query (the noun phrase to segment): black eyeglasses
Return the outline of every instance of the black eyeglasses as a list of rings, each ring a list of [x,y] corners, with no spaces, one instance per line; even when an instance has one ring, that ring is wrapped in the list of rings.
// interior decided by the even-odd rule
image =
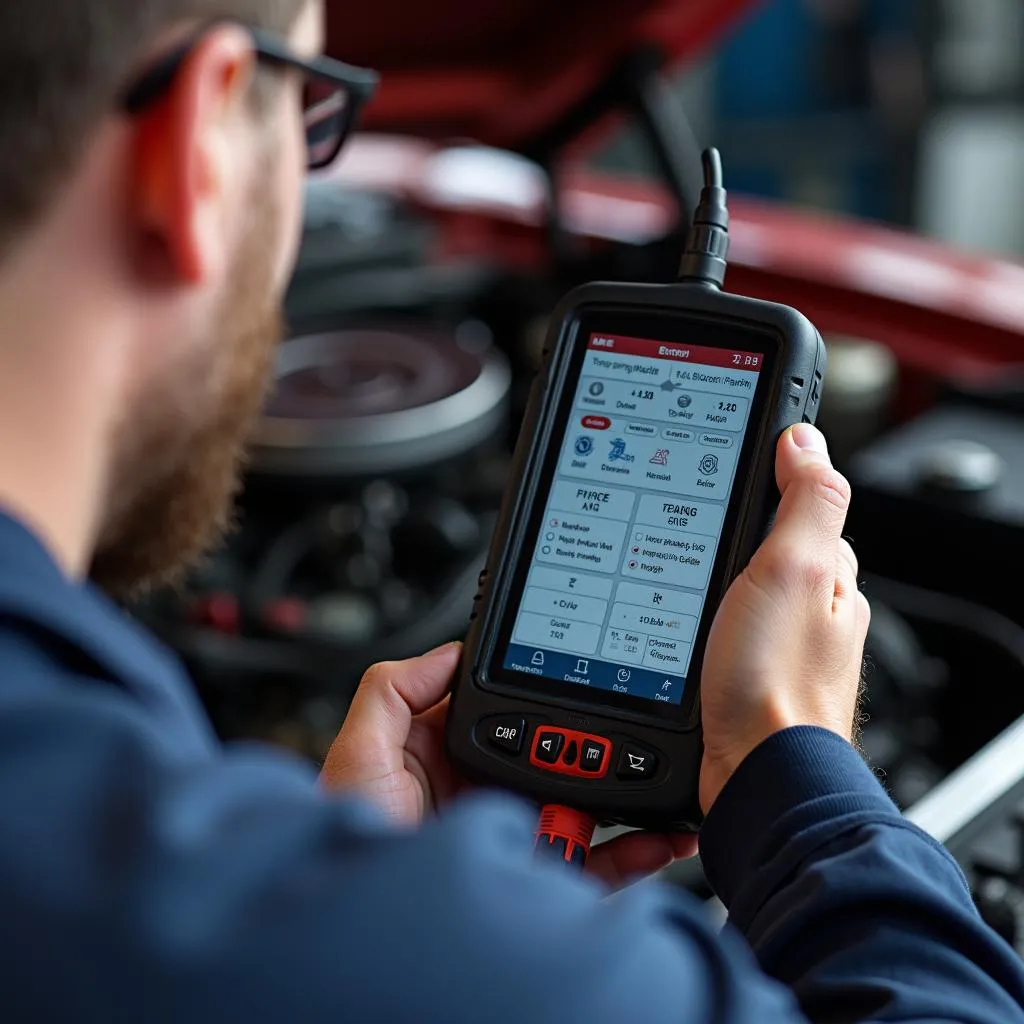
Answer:
[[[252,37],[257,60],[273,66],[298,70],[304,77],[303,105],[307,142],[307,163],[310,170],[324,168],[334,161],[358,120],[360,112],[372,96],[380,79],[376,72],[352,66],[327,57],[318,57],[308,60],[297,57],[279,37],[250,26],[243,26]],[[132,116],[136,116],[161,97],[171,85],[187,56],[212,26],[208,24],[145,72],[128,87],[121,99],[121,110]]]

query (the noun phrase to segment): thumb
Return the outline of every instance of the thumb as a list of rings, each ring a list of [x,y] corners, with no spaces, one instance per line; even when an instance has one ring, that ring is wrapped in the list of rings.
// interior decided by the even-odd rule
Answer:
[[[785,432],[778,442],[776,460],[776,476],[781,498],[774,526],[765,545],[803,558],[835,555],[843,532],[850,499],[850,485],[831,464],[824,436],[813,425],[800,423]]]
[[[403,661],[377,663],[366,672],[354,696],[343,731],[353,743],[365,742],[369,745],[400,749],[404,746],[414,716],[424,713],[442,701],[448,691],[461,654],[461,644],[450,643],[424,655]]]

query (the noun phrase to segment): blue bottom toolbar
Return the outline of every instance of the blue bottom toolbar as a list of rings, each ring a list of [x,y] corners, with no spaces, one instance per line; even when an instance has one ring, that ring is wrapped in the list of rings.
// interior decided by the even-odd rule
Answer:
[[[627,667],[593,659],[512,644],[509,648],[503,666],[508,670],[630,695],[650,700],[677,705],[681,703],[685,686],[685,678],[671,676],[644,669]]]

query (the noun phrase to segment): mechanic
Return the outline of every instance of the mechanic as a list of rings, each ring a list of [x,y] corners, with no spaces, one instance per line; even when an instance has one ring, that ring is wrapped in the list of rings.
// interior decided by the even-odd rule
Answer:
[[[167,578],[202,555],[226,525],[244,446],[264,397],[283,295],[299,242],[305,149],[301,85],[323,40],[320,0],[5,0],[0,7],[0,842],[0,1000],[4,1021],[176,1021],[647,1021],[1024,1021],[1024,970],[1012,951],[979,921],[959,869],[941,847],[903,819],[851,745],[868,613],[851,548],[841,537],[849,495],[816,430],[802,424],[780,439],[777,477],[783,496],[776,526],[717,616],[704,674],[703,856],[708,875],[732,916],[722,935],[689,896],[649,882],[608,895],[694,849],[687,837],[627,834],[596,850],[589,877],[533,861],[531,809],[507,796],[465,792],[443,759],[440,727],[458,646],[369,670],[319,781],[299,759],[256,747],[219,745],[179,664],[111,601]],[[245,25],[276,34],[269,50]]]

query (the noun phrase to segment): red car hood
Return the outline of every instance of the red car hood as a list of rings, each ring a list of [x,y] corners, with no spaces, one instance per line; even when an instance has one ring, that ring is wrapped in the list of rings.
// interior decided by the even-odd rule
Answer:
[[[467,140],[521,153],[597,88],[624,56],[642,47],[657,47],[669,66],[691,59],[725,33],[758,0],[368,0],[361,4],[328,0],[328,53],[344,60],[378,69],[383,83],[362,124],[371,134],[358,137],[329,176],[352,184],[371,185],[457,216],[472,211],[479,216],[471,233],[480,251],[526,252],[525,259],[542,260],[543,189],[527,169],[517,176],[485,175],[487,196],[479,196],[480,166],[474,166],[470,189],[433,142]],[[1024,352],[1024,267],[966,255],[918,239],[840,219],[814,217],[734,198],[731,289],[797,306],[825,331],[875,339],[890,345],[906,368],[936,376],[982,374],[1003,363],[1019,363]],[[562,203],[575,231],[591,237],[638,241],[656,237],[672,222],[672,200],[654,182],[595,181],[575,174],[563,183]],[[537,235],[529,244],[524,228]]]
[[[590,94],[623,57],[641,47],[657,47],[669,65],[689,59],[714,40],[758,0],[369,0],[359,4],[328,0],[328,53],[341,59],[382,72],[382,85],[363,122],[372,131],[451,139],[466,139],[513,150],[522,149]]]

